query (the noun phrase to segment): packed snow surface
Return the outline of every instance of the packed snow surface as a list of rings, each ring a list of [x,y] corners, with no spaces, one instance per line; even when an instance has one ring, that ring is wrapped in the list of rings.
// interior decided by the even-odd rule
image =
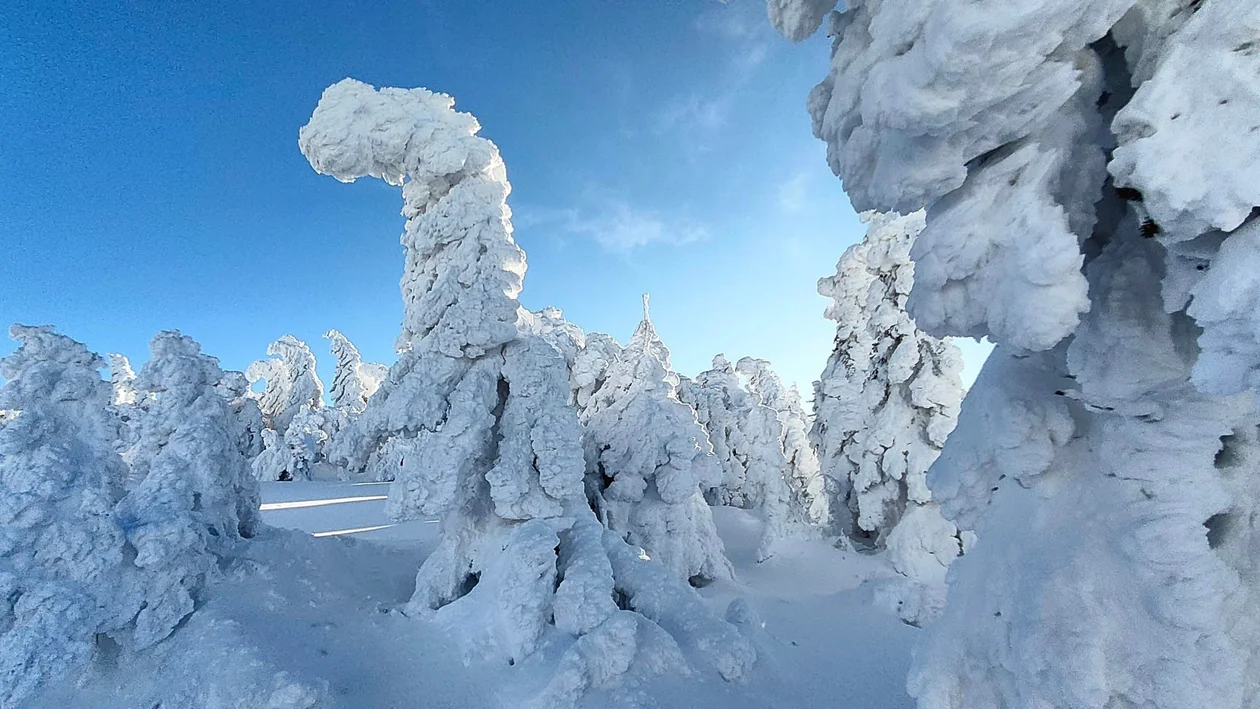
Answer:
[[[212,588],[186,626],[148,654],[125,665],[98,664],[82,685],[64,681],[29,705],[33,709],[126,709],[163,707],[299,709],[333,707],[492,709],[521,706],[513,688],[547,679],[530,661],[511,668],[477,660],[465,666],[457,644],[440,624],[402,615],[414,584],[414,570],[438,545],[438,526],[434,517],[393,524],[384,514],[388,484],[314,481],[263,484],[262,520],[276,529],[267,529],[227,563],[223,580]],[[880,559],[840,551],[822,542],[788,541],[771,560],[755,562],[763,530],[755,516],[741,509],[717,508],[714,517],[735,568],[735,580],[716,582],[699,593],[704,605],[752,636],[762,658],[746,682],[737,685],[703,675],[632,678],[623,685],[589,694],[579,706],[585,709],[647,707],[674,709],[715,706],[749,709],[822,706],[861,709],[908,709],[913,705],[903,689],[911,642],[919,632],[872,607],[872,596],[892,572]]]

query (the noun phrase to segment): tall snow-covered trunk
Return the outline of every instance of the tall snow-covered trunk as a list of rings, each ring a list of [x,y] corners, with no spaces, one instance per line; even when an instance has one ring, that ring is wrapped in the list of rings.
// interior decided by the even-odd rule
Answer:
[[[432,514],[440,518],[440,542],[418,571],[414,595],[405,610],[449,627],[466,655],[510,666],[551,645],[541,662],[555,674],[535,700],[539,706],[573,706],[588,688],[616,682],[644,656],[679,647],[667,632],[676,609],[686,607],[694,593],[680,582],[648,582],[664,567],[641,559],[619,538],[607,538],[586,499],[581,436],[564,356],[530,328],[517,300],[525,270],[524,255],[511,238],[506,171],[496,146],[477,135],[480,127],[473,116],[454,112],[452,98],[422,89],[379,89],[348,79],[327,88],[298,142],[314,169],[346,182],[371,175],[403,188],[404,323],[396,345],[402,354],[361,415],[344,426],[328,453],[347,468],[394,479],[386,511],[397,520]],[[742,676],[755,658],[751,645],[726,623],[700,621],[694,637],[702,640],[689,657],[733,680]]]
[[[998,344],[963,406],[957,428],[931,473],[932,493],[950,519],[979,533],[979,543],[952,567],[948,607],[918,650],[909,688],[924,709],[1260,707],[1260,657],[1257,517],[1257,386],[1260,382],[1260,247],[1254,209],[1260,204],[1259,57],[1260,5],[1244,0],[1109,0],[970,4],[923,0],[907,4],[859,3],[832,15],[832,72],[809,97],[816,133],[828,143],[829,159],[858,209],[927,209],[927,225],[913,249],[917,280],[909,305],[919,325],[937,334],[988,336]],[[774,18],[794,37],[807,13],[795,10]]]

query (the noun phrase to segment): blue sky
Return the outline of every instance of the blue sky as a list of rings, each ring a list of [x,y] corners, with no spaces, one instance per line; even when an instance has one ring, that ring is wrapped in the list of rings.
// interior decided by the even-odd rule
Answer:
[[[51,323],[100,352],[122,352],[142,363],[154,332],[175,327],[196,338],[228,368],[242,369],[285,332],[310,342],[327,383],[333,362],[320,335],[331,326],[344,331],[370,360],[390,362],[401,315],[400,194],[377,180],[345,185],[313,173],[296,148],[297,133],[326,86],[348,75],[376,85],[423,86],[455,95],[458,108],[475,114],[508,163],[517,239],[529,256],[523,303],[532,309],[554,304],[581,327],[627,339],[640,315],[639,293],[652,293],[653,317],[682,374],[704,370],[714,354],[764,356],[805,393],[825,362],[834,332],[814,283],[863,232],[810,130],[803,100],[826,69],[826,37],[793,46],[772,33],[761,0],[557,0],[545,3],[494,2],[184,3],[0,2],[0,156],[0,322]],[[981,349],[969,346],[970,379]]]

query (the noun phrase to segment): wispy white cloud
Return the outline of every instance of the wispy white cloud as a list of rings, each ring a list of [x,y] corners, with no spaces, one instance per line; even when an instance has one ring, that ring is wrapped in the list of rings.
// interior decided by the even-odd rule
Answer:
[[[693,23],[693,29],[705,40],[715,42],[727,59],[721,78],[711,85],[668,101],[658,115],[656,126],[658,134],[677,133],[685,145],[700,152],[711,150],[713,136],[727,126],[731,115],[752,74],[768,57],[773,41],[777,39],[763,13],[753,8],[758,3],[745,3],[738,5],[721,5],[713,3],[698,15]]]
[[[681,137],[684,143],[702,152],[711,149],[710,139],[728,124],[734,104],[735,91],[727,91],[713,96],[704,96],[694,93],[668,103],[658,117],[656,129],[658,134],[675,133]]]
[[[778,197],[778,203],[781,210],[786,213],[798,213],[806,206],[809,175],[804,172],[799,172],[779,186]]]
[[[521,209],[516,221],[521,225],[553,230],[557,236],[590,239],[611,252],[625,254],[648,245],[683,245],[707,239],[710,235],[704,226],[688,219],[668,216],[655,211],[637,209],[622,201],[608,201],[596,208],[584,209]]]

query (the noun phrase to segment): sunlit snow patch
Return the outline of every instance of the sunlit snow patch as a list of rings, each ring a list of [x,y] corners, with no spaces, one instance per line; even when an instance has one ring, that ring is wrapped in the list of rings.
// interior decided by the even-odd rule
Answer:
[[[386,499],[388,495],[376,495],[372,496],[350,497],[311,500],[265,503],[260,506],[260,511],[269,511],[306,508],[346,503],[382,500]]]

